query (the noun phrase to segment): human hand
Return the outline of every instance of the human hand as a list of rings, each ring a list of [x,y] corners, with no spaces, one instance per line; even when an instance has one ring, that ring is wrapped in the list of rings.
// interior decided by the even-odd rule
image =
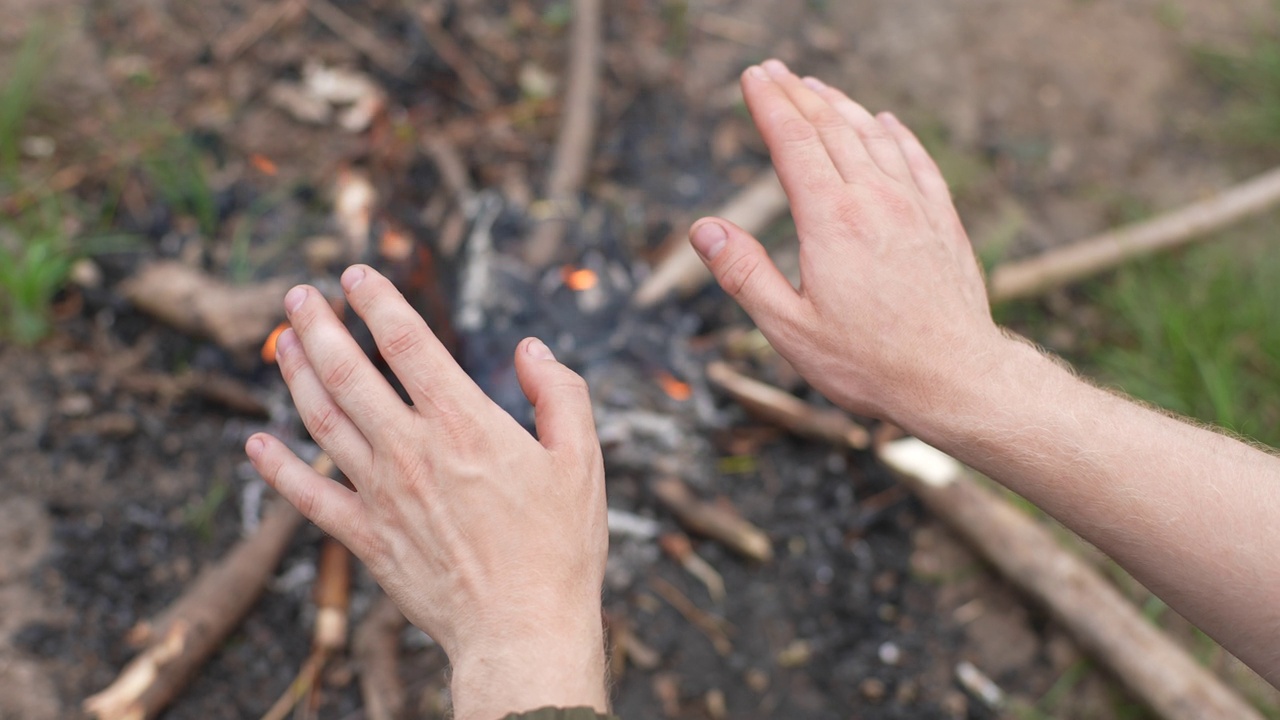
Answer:
[[[992,319],[980,270],[941,173],[915,136],[889,113],[875,117],[840,92],[811,78],[797,78],[780,61],[772,60],[744,72],[741,83],[750,112],[772,154],[772,160],[789,199],[800,240],[801,289],[797,292],[774,266],[760,243],[739,228],[720,218],[701,219],[690,229],[693,245],[723,287],[747,311],[773,345],[811,384],[835,402],[853,412],[905,422],[910,413],[924,411],[945,392],[948,380],[982,372],[1006,343]]]
[[[608,543],[603,466],[586,385],[578,375],[556,361],[543,342],[529,338],[516,349],[515,365],[520,383],[535,410],[538,440],[498,407],[463,373],[425,323],[387,279],[366,266],[353,266],[341,278],[350,306],[364,319],[384,357],[414,402],[407,406],[359,348],[318,291],[301,285],[284,298],[292,328],[279,337],[276,356],[307,430],[346,475],[356,492],[318,474],[276,439],[260,433],[247,440],[246,451],[262,477],[313,522],[353,550],[409,619],[441,644],[454,666],[452,695],[457,718],[491,718],[548,705],[606,707],[600,595]]]

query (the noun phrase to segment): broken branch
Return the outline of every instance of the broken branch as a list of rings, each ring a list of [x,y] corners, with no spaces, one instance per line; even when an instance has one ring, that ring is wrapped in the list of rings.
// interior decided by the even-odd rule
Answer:
[[[639,308],[647,308],[657,304],[673,294],[688,295],[703,287],[712,280],[712,276],[687,240],[682,234],[672,244],[670,252],[637,289],[632,298],[632,304]],[[760,234],[776,219],[788,210],[788,201],[775,172],[771,169],[765,171],[717,210],[708,215],[720,217],[737,225],[752,235]]]
[[[544,206],[548,216],[538,223],[526,246],[526,260],[535,267],[543,267],[553,259],[559,250],[571,219],[577,216],[578,197],[588,173],[595,140],[602,62],[601,56],[602,34],[602,0],[573,0],[574,17],[568,73],[568,82],[563,101],[563,118],[547,178]]]
[[[154,717],[172,701],[248,612],[258,598],[304,518],[288,503],[279,499],[268,509],[255,534],[238,542],[222,560],[203,571],[188,591],[157,619],[137,626],[129,634],[130,642],[147,646],[121,673],[108,688],[84,700],[83,709],[100,720],[146,720]],[[322,456],[312,466],[326,476],[334,468],[327,456]]]
[[[1261,720],[1258,714],[1140,614],[1112,585],[1082,559],[1062,548],[1046,529],[978,482],[958,461],[912,437],[887,443],[877,449],[878,458],[898,474],[899,480],[937,516],[968,541],[1009,580],[1047,607],[1098,660],[1109,667],[1134,693],[1167,720],[1219,717]],[[832,435],[830,418],[818,420],[819,411],[815,408],[812,422],[792,413],[785,428],[798,435],[828,442]],[[737,400],[739,388],[762,383],[739,375],[727,366],[718,373],[735,375],[735,382],[720,386]],[[756,393],[743,399],[757,402],[762,394]]]
[[[1266,210],[1280,202],[1280,168],[1276,168],[1226,190],[1208,199],[1196,202],[1177,210],[1021,261],[1006,263],[995,268],[990,276],[989,289],[990,300],[994,303],[1040,294],[1046,291],[1112,269],[1131,258],[1184,245],[1199,237]]]
[[[773,558],[772,542],[764,532],[735,513],[719,505],[706,502],[696,497],[683,480],[673,475],[653,481],[653,492],[660,502],[670,510],[682,524],[692,531],[718,541],[747,558],[760,562],[767,562]]]
[[[125,298],[141,310],[184,332],[209,338],[233,354],[245,357],[255,355],[263,342],[284,316],[282,299],[290,284],[288,280],[280,279],[249,286],[234,286],[212,277],[199,270],[175,261],[156,261],[148,264],[120,286]]]

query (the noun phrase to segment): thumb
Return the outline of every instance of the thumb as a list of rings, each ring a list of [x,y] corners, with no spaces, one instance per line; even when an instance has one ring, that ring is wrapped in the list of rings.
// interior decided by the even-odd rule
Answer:
[[[734,224],[719,218],[704,218],[693,225],[689,234],[692,245],[725,292],[736,300],[760,327],[764,327],[775,318],[790,314],[800,296],[777,268],[759,241]]]
[[[580,457],[588,457],[598,453],[599,448],[587,384],[582,377],[556,360],[549,348],[538,338],[528,338],[519,345],[515,354],[515,367],[518,379],[524,393],[534,407],[536,428],[539,440],[551,452],[568,452]]]

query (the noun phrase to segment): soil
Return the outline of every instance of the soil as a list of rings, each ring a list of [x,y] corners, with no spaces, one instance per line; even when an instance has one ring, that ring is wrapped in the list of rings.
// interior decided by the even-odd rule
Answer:
[[[1270,17],[1268,0],[1139,0],[1096,4],[1077,0],[874,0],[800,4],[790,0],[719,0],[690,3],[606,2],[610,16],[601,137],[589,190],[592,228],[571,237],[577,258],[600,257],[634,273],[668,234],[729,195],[767,161],[734,90],[743,66],[772,54],[920,127],[950,174],[974,242],[1005,257],[1026,254],[1110,227],[1132,207],[1168,208],[1218,189],[1240,174],[1207,138],[1216,102],[1190,63],[1190,47],[1244,43]],[[892,481],[867,457],[827,450],[753,426],[732,406],[716,400],[717,423],[691,419],[700,493],[723,496],[774,539],[777,560],[753,566],[709,541],[695,541],[695,550],[721,573],[730,592],[723,605],[651,543],[615,540],[605,607],[662,657],[656,669],[629,668],[613,681],[616,711],[626,718],[996,718],[954,681],[954,665],[968,659],[1017,698],[1035,702],[1054,689],[1053,717],[1142,717],[1111,679],[1092,668],[1057,625],[1012,591],[912,502],[892,496]],[[135,623],[157,615],[241,534],[246,504],[262,486],[242,459],[242,439],[265,424],[198,397],[141,391],[136,381],[194,369],[224,373],[278,401],[283,395],[276,373],[139,315],[113,289],[147,259],[173,256],[223,272],[235,257],[232,229],[205,238],[144,172],[126,171],[113,226],[142,238],[141,247],[95,260],[105,279],[63,294],[55,334],[36,348],[0,347],[0,719],[78,718],[80,700],[109,684],[132,653],[123,638]],[[484,139],[464,149],[477,188],[500,188],[507,198],[505,238],[519,237],[523,203],[541,182],[555,127],[555,104],[528,100],[520,78],[557,74],[563,63],[563,30],[550,21],[565,2],[443,2],[460,37],[494,39],[475,60],[521,117],[483,116],[396,2],[336,3],[416,59],[398,75],[375,67],[346,39],[307,19],[288,21],[229,60],[212,58],[214,43],[246,22],[255,3],[1,1],[0,65],[13,58],[20,38],[44,15],[64,51],[52,55],[32,125],[57,141],[61,163],[107,157],[135,168],[153,145],[146,128],[162,117],[212,161],[208,179],[223,228],[248,222],[252,280],[278,276],[316,280],[323,272],[299,253],[333,230],[326,194],[340,170],[360,162],[373,173],[388,218],[435,238],[421,210],[442,187],[440,175],[401,134],[379,138],[299,121],[266,100],[273,82],[295,79],[309,61],[361,68],[386,89],[398,128],[417,134],[469,116]],[[310,526],[297,537],[270,590],[164,718],[258,717],[283,691],[309,651],[312,577],[320,533]],[[632,348],[628,360],[642,376],[657,365],[702,358],[696,338],[743,320],[723,295],[710,291],[654,320],[635,319],[637,345],[672,344],[656,354]],[[427,637],[412,629],[404,635],[402,667],[417,717],[444,717],[447,661]],[[652,588],[657,577],[730,623],[732,650],[724,655]],[[341,658],[327,672],[320,717],[360,718],[355,666]],[[619,461],[610,471],[611,504],[675,525],[646,494],[643,473]],[[618,380],[586,339],[574,336],[574,356],[600,393],[645,393],[635,380]],[[111,195],[105,172],[75,190],[90,202]],[[1215,667],[1253,693],[1258,684],[1219,655]],[[352,612],[358,617],[372,596],[372,583],[361,576]],[[499,367],[481,381],[503,393]]]

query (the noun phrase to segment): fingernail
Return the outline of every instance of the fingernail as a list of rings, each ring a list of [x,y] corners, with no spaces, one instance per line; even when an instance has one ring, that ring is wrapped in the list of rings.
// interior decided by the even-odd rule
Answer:
[[[284,302],[287,312],[292,313],[296,311],[305,300],[307,293],[306,289],[300,285],[291,289],[285,296]]]
[[[292,328],[287,328],[277,337],[276,344],[276,351],[277,359],[291,355],[299,343],[298,339],[295,332]]]
[[[771,79],[768,73],[759,65],[754,65],[747,69],[747,72],[750,76],[758,80],[767,81]]]
[[[703,256],[707,261],[712,261],[723,249],[728,239],[727,233],[723,226],[710,220],[698,226],[694,229],[691,239],[692,243],[699,254]]]
[[[775,59],[769,59],[763,63],[763,67],[768,74],[774,78],[784,78],[791,73],[785,64],[779,60]]]
[[[360,266],[351,266],[342,274],[340,282],[345,291],[350,292],[356,288],[364,278],[366,273],[364,268]]]
[[[526,352],[535,359],[540,360],[555,360],[553,353],[541,340],[534,338],[527,343],[526,348]]]
[[[245,447],[246,454],[252,459],[256,460],[265,447],[265,444],[261,438],[254,436],[249,439]]]
[[[826,85],[817,78],[811,76],[807,76],[801,80],[806,86],[815,91],[821,91],[826,89]]]

